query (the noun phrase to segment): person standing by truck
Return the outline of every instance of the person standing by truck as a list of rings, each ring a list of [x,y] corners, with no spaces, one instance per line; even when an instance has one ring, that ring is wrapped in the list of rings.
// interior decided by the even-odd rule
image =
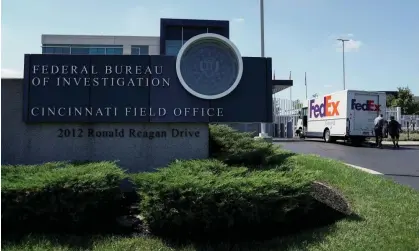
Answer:
[[[390,117],[390,121],[388,124],[388,131],[393,143],[393,148],[399,148],[399,144],[398,144],[401,127],[400,123],[399,122],[395,120],[394,116],[392,116]]]
[[[383,114],[380,114],[379,116],[374,119],[374,132],[376,140],[376,147],[378,148],[382,148],[382,143],[383,131],[384,123]]]

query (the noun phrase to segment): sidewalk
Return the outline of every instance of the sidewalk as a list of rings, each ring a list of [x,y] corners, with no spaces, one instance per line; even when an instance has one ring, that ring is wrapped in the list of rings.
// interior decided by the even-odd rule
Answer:
[[[419,146],[419,141],[399,141],[399,145],[402,146]],[[392,141],[382,141],[382,144],[385,145],[393,145]],[[375,141],[368,141],[371,143],[375,143]]]

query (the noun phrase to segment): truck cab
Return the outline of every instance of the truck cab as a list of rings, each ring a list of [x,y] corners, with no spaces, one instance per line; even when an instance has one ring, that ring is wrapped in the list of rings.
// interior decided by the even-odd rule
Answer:
[[[304,138],[304,133],[307,129],[308,115],[308,108],[307,106],[303,106],[299,112],[299,117],[297,121],[297,124],[295,132],[297,136],[301,137],[299,138]]]

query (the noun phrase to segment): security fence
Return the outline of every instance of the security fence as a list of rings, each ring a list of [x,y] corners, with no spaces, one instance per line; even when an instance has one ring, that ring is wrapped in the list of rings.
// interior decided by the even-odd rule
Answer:
[[[397,121],[401,124],[403,130],[416,131],[418,131],[419,121],[419,115],[403,115],[400,107],[396,107],[392,108],[387,108],[386,111],[385,118],[389,120],[390,116],[394,116]]]

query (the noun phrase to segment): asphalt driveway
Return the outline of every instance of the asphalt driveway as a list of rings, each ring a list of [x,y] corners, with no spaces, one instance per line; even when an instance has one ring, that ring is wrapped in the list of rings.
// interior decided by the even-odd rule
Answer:
[[[373,170],[379,172],[392,179],[402,184],[408,185],[419,190],[419,146],[401,146],[400,149],[394,149],[390,146],[386,146],[382,149],[379,149],[371,147],[355,147],[343,144],[344,143],[328,144],[322,141],[310,140],[309,141],[295,142],[278,142],[283,148],[298,153],[313,154],[317,154],[321,156],[338,160],[353,165]]]

